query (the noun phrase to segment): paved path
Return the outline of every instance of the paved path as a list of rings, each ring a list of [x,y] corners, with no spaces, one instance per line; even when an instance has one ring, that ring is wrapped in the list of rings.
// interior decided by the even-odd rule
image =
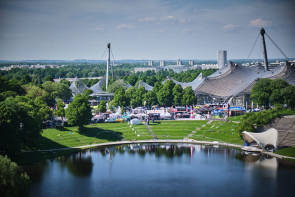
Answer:
[[[148,130],[153,137],[154,140],[157,140],[158,139],[156,135],[155,135],[147,123],[146,125]]]
[[[233,144],[225,143],[221,142],[203,141],[199,141],[191,139],[176,140],[172,140],[166,139],[168,140],[144,140],[124,141],[120,141],[103,143],[87,145],[72,147],[62,148],[54,149],[38,150],[36,151],[42,152],[59,151],[77,149],[85,149],[89,148],[100,147],[116,145],[132,144],[145,143],[185,143],[194,144],[213,145],[220,145],[225,146],[238,148],[242,148],[244,146]],[[29,152],[36,152],[34,151],[26,151]]]
[[[293,157],[281,155],[271,152],[262,151],[262,153],[267,155],[281,159],[294,159],[295,161],[295,157]]]

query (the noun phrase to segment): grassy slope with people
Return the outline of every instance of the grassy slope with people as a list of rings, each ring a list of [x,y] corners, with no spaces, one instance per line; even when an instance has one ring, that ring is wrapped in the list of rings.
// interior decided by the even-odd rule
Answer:
[[[114,141],[129,140],[137,140],[154,139],[148,130],[146,125],[134,125],[131,127],[126,123],[98,123],[96,124],[88,125],[80,132],[78,132],[78,127],[66,127],[62,130],[52,128],[43,130],[42,137],[38,149],[41,150],[69,147],[75,147],[84,145],[95,144]],[[210,123],[207,121],[199,121],[191,120],[187,121],[156,121],[155,123],[151,123],[149,126],[153,133],[160,139],[178,139],[189,138],[198,140],[215,141],[220,141],[241,144],[242,141],[236,129],[238,123],[219,121],[214,121]]]
[[[98,123],[96,124],[88,125],[84,127],[82,131],[78,132],[78,127],[66,127],[62,130],[52,128],[43,130],[42,137],[40,144],[38,148],[41,150],[57,148],[68,147],[75,147],[85,145],[116,141],[127,140],[137,140],[142,139],[142,136],[146,136],[146,139],[152,139],[148,132],[144,131],[145,130],[140,131],[140,137],[131,129],[127,123]]]
[[[276,151],[275,153],[277,154],[293,157],[295,157],[295,147],[292,147],[288,148],[284,148]]]
[[[131,126],[126,123],[98,123],[85,126],[83,131],[78,132],[78,127],[66,127],[62,130],[54,129],[43,129],[42,138],[39,145],[36,149],[40,150],[61,148],[70,147],[75,147],[84,145],[97,144],[107,142],[126,140],[150,140],[154,138],[145,124]],[[152,132],[156,135],[158,139],[182,139],[186,138],[204,141],[216,141],[242,145],[243,141],[240,136],[239,129],[239,123],[243,118],[245,116],[238,116],[236,117],[231,117],[226,121],[189,120],[167,121],[155,121],[155,123],[150,122],[149,126]],[[69,151],[41,152],[23,153],[21,160],[30,161],[30,160],[34,161],[35,157],[40,159],[44,159],[66,154],[76,150]],[[295,148],[284,148],[275,152],[278,154],[289,156],[295,156]]]

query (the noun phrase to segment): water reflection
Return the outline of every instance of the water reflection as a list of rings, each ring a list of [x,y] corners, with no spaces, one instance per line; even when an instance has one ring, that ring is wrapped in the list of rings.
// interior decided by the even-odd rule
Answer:
[[[243,154],[240,150],[218,146],[214,147],[213,146],[189,144],[134,144],[99,148],[82,151],[71,156],[59,157],[52,161],[43,162],[36,165],[31,166],[30,176],[36,181],[32,186],[31,192],[32,196],[131,196],[149,196],[156,193],[160,196],[214,196],[218,195],[229,196],[244,196],[263,195],[278,196],[282,193],[287,193],[292,184],[292,179],[295,175],[294,164],[283,162],[274,158],[258,155],[248,154]]]
[[[265,174],[263,175],[269,178],[275,179],[277,175],[277,172],[279,164],[278,159],[275,158],[270,156],[258,154],[259,153],[247,153],[243,152],[239,154],[238,153],[236,157],[239,158],[244,161],[245,166],[245,170],[249,172],[256,173],[257,173],[257,169],[258,170],[263,173]]]
[[[42,180],[44,174],[48,167],[48,162],[44,161],[40,162],[41,163],[25,166],[23,166],[24,170],[30,175],[30,180],[34,182],[37,182]]]
[[[92,158],[90,153],[89,151],[87,152],[80,152],[76,154],[70,156],[60,157],[56,159],[62,168],[66,167],[67,169],[71,174],[71,175],[79,177],[86,177],[90,175],[91,175],[92,170],[93,166]]]
[[[210,155],[218,153],[223,153],[226,158],[228,154],[235,154],[240,151],[234,149],[230,149],[222,147],[214,147],[202,145],[179,144],[142,144],[144,145],[136,144],[131,144],[129,145],[123,145],[115,147],[109,147],[101,148],[99,149],[100,153],[104,156],[112,157],[116,155],[116,153],[121,153],[119,154],[127,153],[131,156],[132,155],[139,155],[139,156],[144,158],[147,154],[149,155],[153,155],[158,158],[164,157],[168,159],[171,159],[177,157],[190,156],[188,157],[193,158],[194,152],[198,152],[197,153],[202,151],[207,153],[208,157],[210,157]],[[91,151],[97,151],[96,149],[92,149]]]

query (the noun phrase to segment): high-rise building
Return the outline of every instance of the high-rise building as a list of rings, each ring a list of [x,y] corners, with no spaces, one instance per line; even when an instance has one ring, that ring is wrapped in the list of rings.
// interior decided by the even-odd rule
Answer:
[[[227,65],[227,51],[225,50],[218,50],[218,65],[219,69]]]
[[[179,59],[178,59],[176,64],[178,65],[176,66],[181,66],[182,64],[181,60]]]
[[[194,66],[194,61],[193,60],[189,60],[189,66]]]
[[[164,60],[160,60],[160,67],[166,66],[165,65],[165,61]]]
[[[153,60],[149,60],[148,65],[149,66],[153,66]]]

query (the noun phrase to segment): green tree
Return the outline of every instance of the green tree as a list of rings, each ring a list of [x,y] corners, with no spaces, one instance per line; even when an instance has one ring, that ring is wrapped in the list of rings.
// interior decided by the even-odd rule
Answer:
[[[19,110],[19,106],[16,103],[12,102],[8,102],[12,100],[8,99],[0,103],[0,148],[1,154],[7,154],[12,155],[16,152],[20,150],[21,142],[21,141],[18,135],[19,135],[20,131],[20,125],[21,123],[20,118],[18,115]]]
[[[100,101],[100,102],[98,106],[98,111],[101,113],[105,113],[107,109],[106,108],[106,102],[107,101],[104,100]]]
[[[4,156],[0,155],[0,187],[1,195],[2,197],[27,196],[28,194],[30,181],[29,180],[29,176],[24,172],[21,169],[16,163],[11,161],[7,156]]]
[[[172,103],[176,106],[178,106],[182,105],[183,89],[180,84],[176,84],[178,85],[175,85],[172,91],[173,95],[173,99],[174,103]]]
[[[134,86],[136,83],[138,79],[136,75],[132,75],[127,77],[127,81],[130,85]]]
[[[89,96],[90,96],[91,93],[92,95],[93,91],[91,89],[87,89],[85,90],[84,90],[83,94]]]
[[[21,87],[18,81],[14,80],[8,80],[7,78],[0,76],[0,101],[2,101],[6,99],[8,97],[15,97],[17,95],[23,95],[25,94],[25,90]]]
[[[69,124],[79,126],[79,131],[81,131],[83,127],[83,125],[90,123],[92,116],[91,109],[90,105],[88,101],[88,96],[86,95],[81,95],[79,94],[75,96],[73,102],[71,102],[66,110],[66,117],[68,121]]]
[[[46,94],[45,90],[44,90],[37,86],[33,85],[28,85],[24,86],[25,89],[27,94],[26,94],[29,98],[33,99],[37,97],[42,97],[43,99],[46,95]]]
[[[285,105],[286,103],[288,107],[294,109],[295,109],[295,86],[291,86],[291,85],[283,89],[282,90],[282,95],[284,102]]]
[[[125,91],[124,88],[119,88],[115,93],[112,104],[115,106],[126,106],[127,102],[127,99],[125,95]]]
[[[130,102],[133,97],[134,97],[136,93],[136,89],[133,87],[129,88],[128,88],[125,93],[126,99],[126,106],[130,106]]]
[[[52,112],[48,106],[47,106],[42,97],[38,97],[36,98],[35,98],[33,102],[34,102],[34,105],[38,107],[38,111],[40,120],[42,121],[47,120],[52,116]]]
[[[53,77],[50,75],[46,75],[43,80],[44,82],[49,81],[53,82]]]
[[[55,100],[56,98],[60,98],[64,100],[67,100],[71,98],[72,94],[72,92],[66,84],[62,83],[57,83],[49,81],[46,81],[46,82],[42,84],[42,88],[46,91],[47,94],[46,95],[50,101],[51,105],[49,106],[53,106],[55,104]]]
[[[155,82],[154,86],[152,90],[156,93],[159,92],[162,87],[163,87],[161,83],[159,82]]]
[[[64,119],[65,115],[65,108],[64,110],[65,105],[61,99],[58,99],[57,102],[57,108],[55,112],[56,115],[62,118],[62,121]]]
[[[173,103],[173,96],[172,91],[174,87],[174,85],[175,85],[173,81],[169,80],[167,80],[163,86],[157,93],[157,97],[158,101],[161,106],[171,106]]]
[[[270,86],[272,92],[271,93],[269,100],[272,105],[277,104],[284,104],[284,101],[282,93],[283,93],[282,90],[290,85],[285,81],[281,79],[276,79],[271,81]]]
[[[65,79],[63,79],[59,82],[62,83],[68,86],[68,88],[71,84],[71,82]]]
[[[68,85],[64,83],[56,83],[56,95],[54,95],[58,98],[65,100],[69,100],[72,96],[72,92]]]
[[[144,96],[146,92],[145,88],[141,86],[142,87],[140,87],[136,90],[135,94],[130,101],[131,106],[134,107],[142,106],[144,103]]]
[[[22,77],[21,82],[22,84],[26,84],[32,82],[32,80],[31,76],[30,76],[27,74],[26,74]]]
[[[256,103],[263,106],[268,107],[269,105],[269,99],[271,95],[272,92],[271,87],[271,79],[260,79],[254,86],[252,89],[251,94],[251,99]]]
[[[19,151],[21,147],[34,147],[38,142],[40,138],[41,129],[41,125],[43,120],[48,117],[49,110],[47,106],[43,102],[43,104],[38,103],[38,98],[34,101],[24,96],[18,96],[14,98],[10,97],[4,101],[0,103],[0,153],[12,155]]]
[[[183,90],[182,104],[185,105],[192,105],[196,103],[197,101],[197,100],[196,96],[195,96],[191,86],[187,87]]]
[[[145,94],[144,99],[145,102],[146,100],[146,105],[149,106],[157,105],[158,104],[157,97],[156,93],[153,91],[149,91]]]
[[[7,101],[16,103],[19,107],[18,116],[19,121],[22,123],[20,129],[20,133],[19,135],[21,139],[23,147],[24,146],[29,147],[33,147],[37,145],[40,139],[42,130],[42,123],[45,119],[49,117],[50,112],[48,108],[42,100],[42,104],[38,102],[37,98],[36,101],[29,98],[25,96],[18,96],[15,98]]]
[[[0,95],[0,101],[4,101],[5,99],[9,97],[13,97],[17,96],[17,93],[13,91],[4,91],[6,92],[1,92]]]

